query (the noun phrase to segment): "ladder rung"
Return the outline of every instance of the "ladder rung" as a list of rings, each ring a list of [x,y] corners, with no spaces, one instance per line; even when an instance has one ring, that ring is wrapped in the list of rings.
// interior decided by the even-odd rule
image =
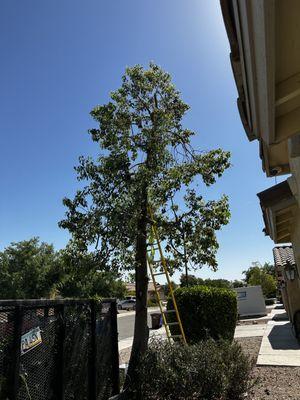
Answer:
[[[153,276],[163,275],[166,273],[164,272],[161,272],[157,273],[153,273]]]
[[[182,337],[182,335],[180,334],[178,335],[171,335],[170,338],[175,338]]]
[[[170,310],[165,310],[164,313],[172,313],[177,311],[174,309]]]
[[[167,325],[171,326],[175,325],[179,325],[179,322],[170,322],[168,323],[167,321]]]

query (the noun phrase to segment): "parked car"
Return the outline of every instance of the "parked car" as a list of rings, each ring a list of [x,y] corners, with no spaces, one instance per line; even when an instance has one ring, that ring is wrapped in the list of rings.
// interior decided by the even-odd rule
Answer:
[[[121,301],[118,305],[118,309],[121,310],[135,310],[136,301],[133,299],[129,299],[131,300],[125,300]]]

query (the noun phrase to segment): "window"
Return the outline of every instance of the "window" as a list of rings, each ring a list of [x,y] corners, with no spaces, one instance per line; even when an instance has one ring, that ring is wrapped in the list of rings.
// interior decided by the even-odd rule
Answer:
[[[237,294],[237,298],[240,299],[245,299],[247,296],[246,290],[245,292],[238,292]]]

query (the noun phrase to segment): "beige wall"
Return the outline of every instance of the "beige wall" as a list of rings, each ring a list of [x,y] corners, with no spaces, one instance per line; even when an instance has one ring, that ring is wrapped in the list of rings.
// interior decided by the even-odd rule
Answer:
[[[298,274],[294,280],[290,281],[286,280],[286,285],[282,292],[286,310],[288,313],[291,320],[296,311],[300,310],[300,282],[299,278],[300,274],[300,195],[300,157],[291,157],[290,155],[289,160],[292,176],[288,178],[288,181],[292,192],[298,203],[298,207],[295,211],[292,230],[291,235],[291,240],[293,248],[296,264],[297,264]],[[289,154],[291,155],[293,149],[292,148],[291,142],[289,139]]]
[[[296,312],[300,310],[300,283],[299,279],[296,279],[292,281],[287,281],[286,284],[287,300],[287,304],[285,304],[285,307],[291,321],[293,321],[293,317]]]
[[[289,298],[287,293],[287,289],[286,286],[282,288],[281,287],[281,292],[283,304],[286,311],[290,320],[292,319],[291,314],[290,306],[289,302]]]
[[[300,211],[298,208],[294,219],[294,223],[293,230],[291,234],[291,240],[293,248],[295,259],[297,265],[298,271],[298,276],[300,276]]]
[[[292,192],[298,203],[298,208],[295,213],[294,220],[293,229],[291,235],[292,244],[296,263],[297,263],[299,277],[300,275],[300,195],[299,197],[300,191],[300,157],[293,157],[289,156],[289,162],[291,170],[292,176],[288,178],[288,181]],[[289,141],[289,155],[293,152],[291,139]]]

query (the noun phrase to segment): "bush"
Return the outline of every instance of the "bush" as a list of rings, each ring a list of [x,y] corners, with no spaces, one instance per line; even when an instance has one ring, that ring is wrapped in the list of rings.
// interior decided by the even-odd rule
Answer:
[[[232,290],[202,286],[195,286],[193,287],[179,288],[174,293],[182,322],[187,341],[190,343],[196,343],[210,337],[216,340],[221,339],[233,340],[237,317],[237,304],[236,293]],[[167,313],[168,322],[176,322],[176,317],[175,313]],[[173,335],[179,334],[179,327],[175,325],[170,327]],[[167,305],[167,309],[173,309],[173,303],[170,298]]]
[[[136,381],[128,394],[128,399],[158,400],[193,400],[197,399],[210,400],[239,400],[244,398],[244,394],[253,384],[251,379],[252,361],[243,353],[239,344],[227,342],[216,342],[210,339],[194,345],[184,346],[177,344],[170,345],[167,341],[163,342],[155,341],[151,343],[148,350],[141,360],[138,369],[138,376]]]

